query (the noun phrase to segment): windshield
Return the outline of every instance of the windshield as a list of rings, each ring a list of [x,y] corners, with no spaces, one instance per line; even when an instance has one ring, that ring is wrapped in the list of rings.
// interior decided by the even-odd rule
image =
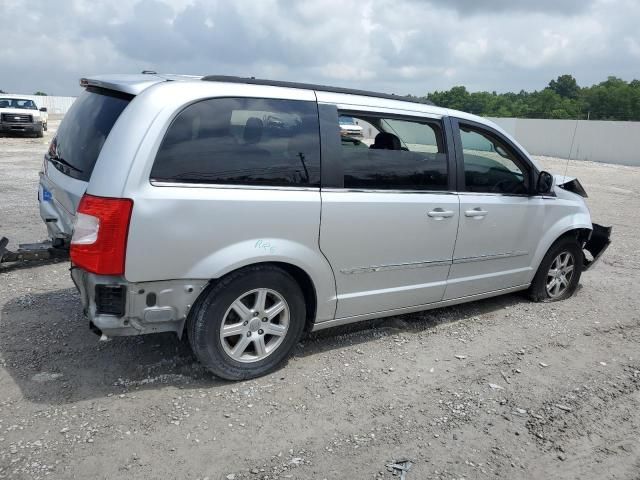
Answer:
[[[352,117],[346,116],[340,116],[339,119],[339,123],[343,125],[354,125],[355,123],[354,119]]]
[[[57,169],[70,176],[81,180],[88,181],[103,145],[116,121],[133,96],[104,89],[89,88],[76,99],[64,118],[52,143],[48,157]]]
[[[37,108],[36,104],[31,100],[27,99],[5,98],[0,98],[0,108],[10,108],[23,109],[36,110]]]

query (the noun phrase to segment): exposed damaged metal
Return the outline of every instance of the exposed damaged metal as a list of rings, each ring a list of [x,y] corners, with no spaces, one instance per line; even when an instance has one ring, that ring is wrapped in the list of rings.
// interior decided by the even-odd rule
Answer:
[[[556,182],[557,186],[571,192],[581,196],[584,198],[588,198],[586,191],[578,179],[574,177],[556,176]]]
[[[585,254],[583,270],[588,270],[601,256],[611,243],[610,237],[612,230],[611,226],[606,227],[594,223],[592,232],[583,249],[590,254],[591,258],[590,260]]]
[[[135,283],[131,283],[122,278],[100,276],[72,267],[71,276],[80,293],[84,312],[90,319],[90,326],[94,333],[108,337],[116,336],[135,335],[143,333],[174,332],[181,337],[186,318],[197,297],[208,284],[206,280],[177,280]]]

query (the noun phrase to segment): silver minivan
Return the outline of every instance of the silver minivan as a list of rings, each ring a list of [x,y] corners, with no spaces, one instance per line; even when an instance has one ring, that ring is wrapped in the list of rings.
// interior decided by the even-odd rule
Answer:
[[[69,245],[73,275],[92,329],[104,337],[165,332],[186,333],[197,358],[220,378],[245,379],[269,373],[287,357],[304,332],[375,318],[440,307],[527,289],[533,301],[556,301],[573,295],[583,270],[589,268],[608,246],[611,228],[592,224],[583,188],[575,178],[555,177],[541,169],[514,139],[486,119],[397,96],[315,85],[220,76],[196,77],[145,74],[99,76],[80,80],[85,90],[64,118],[46,155],[40,181],[40,212],[55,246]],[[360,128],[355,136],[340,128],[339,118],[350,117]]]

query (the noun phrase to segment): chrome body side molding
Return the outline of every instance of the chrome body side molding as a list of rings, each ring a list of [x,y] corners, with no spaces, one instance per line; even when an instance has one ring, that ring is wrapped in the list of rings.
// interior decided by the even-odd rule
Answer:
[[[484,261],[497,259],[510,258],[524,256],[528,255],[529,253],[525,251],[515,251],[513,252],[509,252],[477,256],[457,258],[453,259],[453,264],[458,264],[472,262]]]
[[[525,251],[516,251],[514,252],[509,252],[478,256],[453,259],[453,261],[447,259],[419,262],[414,262],[395,264],[390,264],[365,267],[358,267],[345,269],[341,269],[340,272],[347,275],[354,274],[370,273],[374,272],[415,268],[423,268],[437,266],[444,266],[454,264],[491,260],[524,256],[530,254]]]
[[[437,260],[421,262],[413,262],[397,264],[391,264],[367,267],[360,267],[340,270],[341,273],[349,275],[350,274],[370,273],[374,272],[415,268],[422,268],[436,266],[450,265],[451,261],[447,259],[443,260]]]

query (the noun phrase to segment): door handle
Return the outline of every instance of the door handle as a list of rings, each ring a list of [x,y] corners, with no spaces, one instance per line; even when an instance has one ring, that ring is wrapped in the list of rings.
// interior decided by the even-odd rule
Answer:
[[[445,210],[441,208],[436,208],[433,210],[428,212],[427,215],[432,218],[439,220],[446,218],[449,218],[455,215],[453,211]]]
[[[479,207],[474,208],[474,209],[465,211],[465,216],[468,217],[482,218],[486,216],[488,213],[488,211],[484,210]]]

